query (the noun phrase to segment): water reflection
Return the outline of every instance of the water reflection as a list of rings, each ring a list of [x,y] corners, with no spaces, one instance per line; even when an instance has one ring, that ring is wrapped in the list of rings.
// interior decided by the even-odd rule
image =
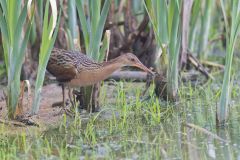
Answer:
[[[214,144],[214,139],[212,137],[208,137],[207,146],[207,150],[208,156],[212,158],[212,159],[216,159],[216,149],[215,151],[216,148]]]
[[[217,149],[217,159],[228,159],[230,160],[234,158],[233,155],[234,157],[232,150],[233,152],[232,148],[232,144],[228,143],[222,143],[216,142],[215,145]],[[217,130],[217,134],[222,138],[230,141],[230,139],[228,131],[225,129],[218,128]]]
[[[189,103],[185,103],[187,109],[187,107],[191,108],[179,116],[181,120],[177,119],[183,123],[178,123],[178,127],[174,125],[172,129],[177,131],[177,137],[179,137],[175,140],[182,144],[178,148],[178,155],[180,159],[217,159],[215,160],[224,159],[230,160],[233,159],[240,159],[240,153],[239,149],[240,143],[240,139],[239,134],[240,136],[239,119],[239,112],[234,111],[237,107],[232,109],[232,114],[231,114],[228,126],[224,129],[220,128],[215,129],[215,111],[212,106],[207,105],[202,102],[198,102],[200,103],[195,103],[195,106]],[[191,123],[197,127],[186,127],[185,123]],[[179,126],[181,126],[181,129],[179,133]],[[191,105],[190,107],[187,105]]]
[[[214,159],[218,160],[225,159],[240,159],[239,144],[240,144],[239,137],[239,126],[233,126],[229,122],[229,126],[224,129],[216,129],[212,124],[212,126],[207,123],[201,123],[205,121],[206,116],[199,116],[201,120],[191,117],[195,114],[184,116],[180,114],[177,116],[173,116],[167,121],[162,122],[161,124],[154,127],[153,126],[143,125],[145,128],[138,129],[134,123],[129,125],[127,132],[121,132],[119,129],[111,131],[115,134],[109,134],[108,130],[104,130],[104,128],[96,130],[96,134],[97,144],[91,146],[83,141],[76,143],[80,137],[73,134],[73,139],[66,139],[67,143],[74,145],[81,151],[78,155],[94,155],[99,158],[103,158],[110,155],[115,155],[119,157],[137,158],[144,157],[156,159],[159,155],[163,159],[192,159],[196,160],[201,159]],[[93,125],[99,126],[106,126],[106,121],[100,121]],[[190,123],[196,125],[197,128],[186,126],[186,119]],[[63,138],[58,138],[63,140],[66,135],[62,134]],[[52,134],[56,134],[56,129]],[[144,124],[147,121],[143,120]],[[72,147],[68,148],[72,150]],[[45,136],[50,136],[49,134]]]
[[[112,112],[104,116],[100,116],[93,125],[93,130],[96,141],[96,144],[93,145],[86,142],[83,132],[86,131],[84,127],[81,128],[82,132],[69,130],[68,134],[72,134],[73,140],[66,139],[67,143],[76,146],[79,151],[79,156],[86,155],[100,158],[109,157],[117,159],[123,159],[127,158],[132,159],[160,159],[192,159],[196,160],[201,159],[212,159],[216,160],[227,159],[240,159],[240,129],[239,125],[240,119],[239,115],[240,111],[238,107],[232,108],[228,126],[224,129],[216,129],[215,124],[215,101],[211,99],[215,96],[206,94],[204,89],[201,93],[196,93],[194,100],[194,95],[189,95],[191,96],[190,100],[186,100],[177,110],[175,107],[172,113],[168,113],[166,118],[163,115],[161,123],[155,122],[151,115],[146,115],[150,110],[148,105],[139,107],[138,112],[125,113],[126,115],[126,123],[122,123],[124,118],[121,113],[122,111],[118,110],[115,118],[111,118],[113,114]],[[62,134],[63,138],[58,137],[61,141],[67,135]],[[185,124],[192,124],[196,127],[187,126]],[[46,137],[52,137],[49,133]],[[206,93],[211,93],[208,89]],[[57,130],[52,133],[56,134]],[[68,149],[72,150],[75,148],[70,148]]]

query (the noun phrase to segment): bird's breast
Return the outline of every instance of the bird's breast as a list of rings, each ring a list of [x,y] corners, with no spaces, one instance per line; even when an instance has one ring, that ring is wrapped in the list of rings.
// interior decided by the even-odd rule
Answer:
[[[92,85],[103,80],[107,78],[108,77],[104,75],[100,75],[102,74],[98,72],[100,71],[94,70],[96,71],[81,71],[81,73],[77,74],[77,76],[71,80],[68,84],[70,87],[78,87]]]
[[[94,84],[103,80],[109,77],[112,73],[122,67],[120,63],[116,63],[112,64],[109,63],[109,65],[105,65],[96,69],[86,70],[82,70],[72,79],[71,80],[68,84],[70,87],[75,87],[86,86]]]

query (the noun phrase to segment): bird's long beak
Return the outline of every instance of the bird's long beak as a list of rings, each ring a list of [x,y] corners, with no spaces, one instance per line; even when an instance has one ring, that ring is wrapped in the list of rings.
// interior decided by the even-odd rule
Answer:
[[[154,74],[154,72],[149,69],[144,65],[140,62],[139,64],[139,62],[135,64],[135,66],[145,71],[146,72],[148,72],[152,74],[153,76]]]

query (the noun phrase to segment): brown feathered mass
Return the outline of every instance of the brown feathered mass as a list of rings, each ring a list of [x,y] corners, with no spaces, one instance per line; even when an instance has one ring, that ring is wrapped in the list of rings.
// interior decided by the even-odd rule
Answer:
[[[87,56],[77,51],[69,51],[61,49],[53,48],[47,67],[47,69],[63,86],[63,103],[65,103],[64,90],[64,86],[72,87],[76,87],[92,85],[107,78],[115,71],[125,66],[134,66],[139,68],[147,72],[154,73],[142,64],[136,56],[131,53],[127,53],[109,61],[100,63],[95,62]]]

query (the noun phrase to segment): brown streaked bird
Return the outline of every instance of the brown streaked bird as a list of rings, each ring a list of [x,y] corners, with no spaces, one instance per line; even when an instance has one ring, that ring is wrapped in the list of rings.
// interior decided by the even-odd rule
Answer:
[[[147,72],[153,73],[152,71],[142,64],[136,56],[131,53],[127,53],[109,61],[100,63],[95,62],[84,54],[77,51],[71,51],[60,49],[54,48],[51,53],[50,58],[48,62],[47,69],[52,75],[56,77],[57,81],[62,84],[63,104],[65,110],[65,85],[71,88],[92,85],[107,78],[115,71],[125,66],[134,66],[139,68]]]

